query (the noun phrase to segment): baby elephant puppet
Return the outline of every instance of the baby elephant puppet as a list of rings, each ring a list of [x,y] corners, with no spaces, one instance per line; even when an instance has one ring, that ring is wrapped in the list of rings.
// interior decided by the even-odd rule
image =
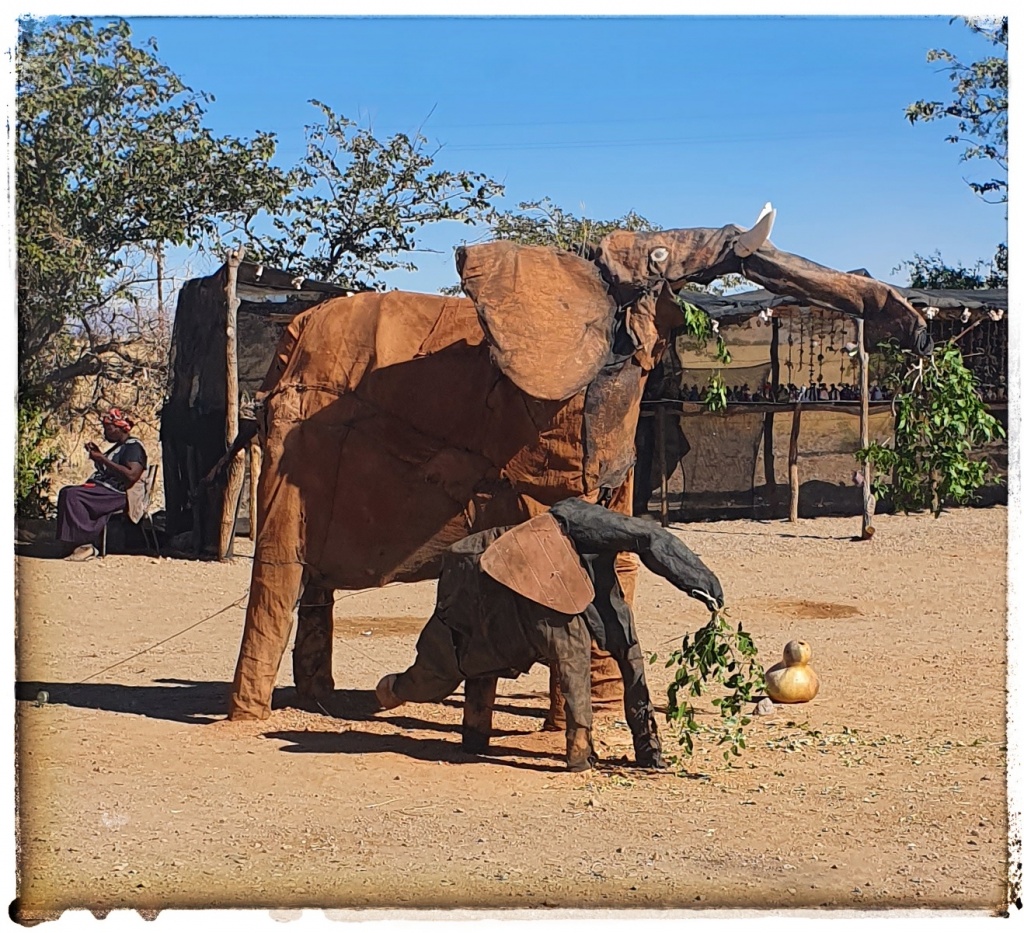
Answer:
[[[631,729],[637,765],[661,767],[661,749],[631,611],[625,600],[615,572],[615,554],[634,551],[647,567],[713,610],[725,602],[718,579],[685,545],[660,527],[577,499],[567,499],[524,524],[478,532],[454,544],[444,556],[438,586],[436,607],[418,639],[416,660],[406,672],[386,675],[377,686],[377,697],[386,709],[408,702],[440,702],[466,681],[462,734],[464,748],[482,752],[489,743],[497,678],[516,678],[537,662],[556,664],[565,701],[567,760],[569,771],[587,770],[596,762],[591,736],[590,647],[592,638],[616,659],[624,679],[626,719]]]

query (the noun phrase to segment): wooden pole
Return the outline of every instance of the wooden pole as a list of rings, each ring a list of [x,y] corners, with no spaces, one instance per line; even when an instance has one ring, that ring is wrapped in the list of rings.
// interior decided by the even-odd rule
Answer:
[[[659,461],[660,481],[660,520],[662,527],[666,527],[668,523],[667,472],[665,417],[665,406],[659,403],[656,407],[656,438]]]
[[[237,354],[237,312],[239,301],[237,294],[237,280],[238,268],[244,256],[244,246],[229,252],[226,264],[227,271],[225,291],[226,305],[225,335],[226,339],[226,366],[225,397],[226,405],[225,428],[225,448],[229,447],[238,435],[239,425],[239,400]],[[243,459],[237,453],[228,464],[227,479],[222,506],[218,547],[218,560],[225,560],[232,557],[234,531],[238,502],[243,484],[245,464]]]
[[[776,484],[774,453],[774,411],[768,411],[764,417],[764,441],[763,452],[766,487],[774,488]],[[780,323],[779,318],[772,316],[772,336],[770,348],[771,373],[770,380],[773,395],[772,402],[777,396],[779,379],[780,375],[779,342]]]
[[[163,251],[161,242],[157,242],[155,249],[156,273],[157,303],[158,312],[161,323],[163,323],[164,317],[163,274]]]
[[[798,445],[802,407],[801,403],[797,402],[793,410],[789,452],[789,470],[790,500],[789,521],[794,522],[798,521],[799,491],[799,478],[798,465],[799,443]]]
[[[254,438],[249,446],[249,492],[250,540],[255,541],[257,534],[257,519],[258,515],[257,500],[257,492],[261,468],[262,452],[258,438]]]
[[[870,411],[869,368],[869,359],[864,338],[864,322],[862,318],[857,318],[857,332],[858,354],[860,369],[860,446],[865,449],[869,443],[869,415]],[[870,540],[874,534],[873,519],[875,507],[875,498],[871,492],[871,465],[865,461],[861,469],[863,480],[863,504],[861,540]]]

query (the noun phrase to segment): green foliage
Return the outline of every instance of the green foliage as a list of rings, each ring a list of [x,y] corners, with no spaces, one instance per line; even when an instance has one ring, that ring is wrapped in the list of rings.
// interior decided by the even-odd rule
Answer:
[[[155,361],[139,358],[136,313],[151,289],[152,263],[146,257],[164,243],[202,247],[218,240],[225,230],[245,227],[258,211],[278,205],[285,189],[285,174],[269,164],[276,145],[273,135],[258,132],[251,141],[215,136],[202,124],[208,96],[193,91],[156,59],[156,43],[133,44],[129,26],[122,20],[101,24],[85,19],[21,20],[16,52],[16,206],[19,344],[22,396],[55,405],[66,399],[76,378],[101,374],[114,364],[133,375]]]
[[[731,355],[720,333],[717,322],[712,319],[708,313],[677,295],[675,299],[683,313],[684,323],[681,329],[684,333],[695,339],[701,351],[707,353],[707,345],[713,337],[716,345],[713,357],[725,366],[731,362]]]
[[[946,265],[938,251],[927,257],[915,253],[913,259],[900,264],[893,269],[894,274],[906,269],[910,276],[909,287],[925,289],[978,289],[1007,287],[1008,256],[1006,244],[1000,244],[992,261],[986,263],[980,260],[970,267]]]
[[[684,322],[680,330],[695,340],[699,351],[712,356],[723,365],[728,365],[731,361],[731,355],[719,331],[718,324],[702,309],[676,295],[674,299],[682,310]],[[727,408],[726,387],[719,370],[714,370],[701,396],[709,411],[719,411]],[[708,350],[708,344],[713,337],[715,341],[715,350],[712,355]]]
[[[53,510],[49,498],[51,488],[50,473],[62,456],[56,443],[58,431],[44,411],[30,404],[21,404],[18,408],[18,425],[15,500],[17,515],[26,518],[50,518]]]
[[[727,407],[727,388],[720,374],[716,371],[712,373],[702,393],[702,400],[709,412],[722,411]]]
[[[949,143],[965,146],[960,158],[962,162],[978,159],[989,160],[999,168],[1001,174],[986,181],[966,181],[970,188],[984,200],[1000,203],[1007,202],[1008,134],[1008,63],[1006,54],[1008,43],[1008,18],[989,20],[963,17],[968,30],[985,37],[1002,50],[1001,54],[966,65],[946,50],[929,50],[927,57],[928,62],[945,62],[949,79],[953,85],[953,99],[949,102],[919,100],[906,108],[905,115],[911,123],[948,119],[955,122],[958,132],[946,137]],[[917,288],[1006,288],[1008,283],[1008,257],[1007,244],[999,244],[992,260],[988,262],[981,260],[969,267],[945,264],[938,251],[927,257],[915,253],[913,259],[894,267],[893,273],[906,269],[910,275],[910,286]]]
[[[426,137],[399,133],[386,140],[377,139],[371,131],[334,112],[327,104],[313,100],[324,120],[306,127],[306,156],[289,176],[290,192],[273,224],[275,233],[260,237],[253,234],[250,244],[256,258],[322,281],[336,282],[352,288],[382,287],[382,274],[396,269],[415,270],[415,264],[406,257],[417,248],[417,235],[423,226],[440,221],[485,222],[492,214],[491,200],[504,192],[501,185],[482,174],[466,171],[448,171],[435,168],[436,149],[428,152]]]
[[[877,475],[872,484],[877,496],[887,498],[898,511],[908,512],[928,509],[937,517],[947,502],[968,502],[986,482],[987,464],[969,458],[971,449],[1006,435],[998,421],[987,413],[974,379],[954,341],[937,346],[931,359],[912,359],[892,342],[880,345],[888,373],[884,381],[891,393],[895,422],[893,439],[883,444],[874,443],[856,453],[858,461],[871,464]]]
[[[668,688],[667,719],[678,726],[679,743],[686,755],[693,756],[695,736],[703,734],[716,738],[717,745],[726,747],[723,751],[724,760],[728,762],[746,747],[743,729],[751,720],[742,713],[743,704],[752,702],[755,696],[764,690],[764,671],[757,659],[757,649],[752,638],[739,622],[734,628],[729,624],[726,609],[713,613],[709,622],[691,637],[687,633],[680,648],[672,652],[665,664],[667,668],[676,667],[674,677]],[[687,697],[702,697],[713,683],[729,692],[710,701],[718,709],[722,718],[717,725],[701,725],[697,720],[695,708]],[[650,662],[657,661],[657,655],[651,655]]]
[[[711,319],[707,312],[677,296],[676,300],[683,312],[684,323],[682,329],[686,334],[696,339],[701,349],[706,351],[706,346],[713,333],[713,327]]]
[[[905,115],[911,123],[949,119],[955,124],[957,130],[947,137],[947,142],[964,147],[959,160],[965,162],[977,159],[989,160],[997,166],[1001,175],[984,181],[967,181],[972,190],[984,199],[1000,203],[1007,202],[1008,126],[1008,21],[1006,17],[991,19],[964,17],[963,21],[970,31],[983,37],[1002,51],[972,63],[964,63],[946,49],[933,49],[928,52],[926,61],[943,63],[952,86],[952,98],[949,102],[918,100],[906,108]]]
[[[540,245],[551,246],[584,255],[588,246],[595,244],[607,234],[619,229],[640,232],[654,231],[661,229],[632,210],[620,218],[607,221],[598,221],[576,216],[552,203],[548,197],[537,201],[520,202],[517,209],[496,213],[490,218],[491,233],[497,240],[509,240],[527,245]]]

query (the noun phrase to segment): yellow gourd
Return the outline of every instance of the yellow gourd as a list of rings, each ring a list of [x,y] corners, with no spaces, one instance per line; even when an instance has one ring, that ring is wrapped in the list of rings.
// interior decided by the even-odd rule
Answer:
[[[783,661],[770,668],[765,675],[766,690],[771,700],[781,703],[800,703],[809,701],[817,695],[819,688],[819,677],[809,665],[811,650],[806,642],[793,640],[784,647]]]

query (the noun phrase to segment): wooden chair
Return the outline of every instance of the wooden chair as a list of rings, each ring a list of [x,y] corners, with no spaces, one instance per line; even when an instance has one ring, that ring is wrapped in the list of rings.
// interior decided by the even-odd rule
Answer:
[[[139,481],[143,485],[144,493],[143,497],[144,511],[138,523],[147,547],[150,547],[150,540],[146,532],[145,524],[148,520],[150,533],[152,537],[152,546],[159,558],[160,554],[157,533],[152,518],[150,510],[158,476],[159,466],[155,464],[149,466]],[[105,557],[107,552],[107,531],[108,523],[104,527],[101,535],[100,558]],[[127,510],[122,510],[111,514],[110,518],[127,515]]]

